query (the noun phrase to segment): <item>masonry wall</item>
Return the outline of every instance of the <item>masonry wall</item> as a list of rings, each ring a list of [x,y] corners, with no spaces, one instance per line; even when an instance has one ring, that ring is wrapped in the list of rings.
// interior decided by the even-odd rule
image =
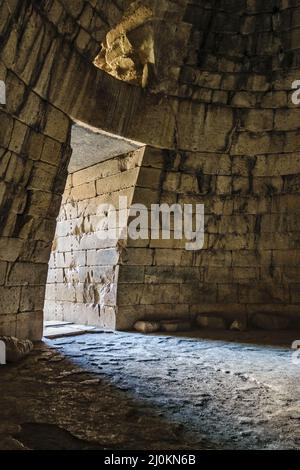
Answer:
[[[66,169],[70,154],[70,117],[107,131],[179,154],[182,166],[190,159],[196,159],[191,173],[198,183],[198,196],[189,177],[188,198],[204,199],[212,221],[208,227],[209,250],[223,253],[219,258],[207,250],[193,256],[205,256],[198,266],[204,269],[204,281],[191,294],[200,296],[189,306],[189,316],[197,310],[237,312],[249,316],[255,310],[297,317],[299,302],[299,231],[298,212],[300,163],[299,158],[299,108],[291,102],[291,85],[299,76],[300,39],[299,0],[246,0],[141,2],[151,9],[157,25],[150,39],[154,41],[155,63],[143,88],[127,84],[94,67],[93,62],[108,32],[117,27],[131,2],[119,0],[79,0],[75,2],[59,0],[9,0],[0,2],[0,80],[5,80],[7,87],[7,105],[0,108],[0,154],[1,158],[0,203],[1,230],[0,247],[0,333],[40,339],[42,328],[42,303],[51,244],[66,178]],[[180,199],[187,194],[177,189],[181,182],[175,184]],[[171,67],[163,68],[165,54]],[[143,305],[138,297],[131,305]],[[162,303],[171,305],[171,295]],[[180,296],[178,305],[184,305],[184,296]],[[169,34],[165,34],[167,22]]]
[[[274,155],[250,157],[219,153],[179,152],[156,149],[148,146],[131,154],[119,157],[70,175],[58,221],[49,270],[45,311],[47,319],[67,320],[119,329],[131,329],[137,320],[188,319],[194,321],[199,314],[223,317],[228,326],[235,320],[240,320],[245,327],[255,328],[254,315],[261,313],[283,317],[290,321],[289,326],[297,326],[300,322],[298,290],[298,259],[300,255],[298,244],[298,186],[290,187],[287,182],[297,181],[298,159],[288,154],[275,159]],[[127,195],[129,204],[143,204],[150,210],[152,204],[194,204],[205,204],[205,238],[203,250],[186,251],[186,239],[175,240],[173,231],[170,240],[151,239],[150,230],[147,239],[117,241],[114,247],[99,239],[96,228],[103,216],[99,211],[99,205],[108,202],[118,207],[119,195]],[[270,180],[279,184],[276,193],[270,191]]]
[[[205,204],[205,244],[201,251],[185,251],[185,240],[170,240],[128,241],[127,250],[122,253],[118,289],[118,315],[120,328],[132,326],[137,319],[164,319],[187,318],[193,320],[199,314],[218,316],[224,318],[228,326],[235,320],[241,320],[245,327],[255,328],[254,314],[262,313],[286,318],[290,327],[300,326],[299,299],[299,185],[299,159],[296,154],[284,153],[279,156],[272,154],[254,156],[240,155],[237,147],[227,154],[223,153],[160,151],[147,147],[134,196],[134,202],[154,203]]]
[[[42,333],[43,308],[50,247],[54,236],[57,212],[61,203],[61,196],[67,175],[67,166],[71,154],[70,143],[70,120],[64,113],[38,97],[35,93],[28,91],[15,75],[0,65],[0,78],[5,80],[10,104],[9,113],[5,106],[0,107],[0,332],[9,335],[39,339]]]
[[[128,205],[131,204],[143,156],[144,148],[76,172],[69,175],[58,218],[56,232],[52,247],[47,283],[45,309],[45,319],[50,320],[56,320],[71,321],[79,323],[114,329],[116,325],[117,293],[120,253],[126,243],[116,238],[111,230],[122,228],[119,223],[111,227],[106,240],[100,236],[101,229],[108,226],[104,223],[110,208],[104,205],[111,205],[119,209],[119,196],[127,197]],[[128,222],[126,218],[124,228]]]
[[[94,37],[86,33],[92,7],[83,3],[50,1],[36,2],[20,0],[12,1],[0,1],[0,79],[6,83],[6,105],[0,106],[0,334],[9,335],[37,340],[41,339],[43,328],[43,309],[50,251],[55,232],[56,221],[67,176],[67,168],[71,154],[70,141],[71,120],[69,107],[74,107],[74,95],[82,101],[76,87],[80,84],[80,90],[92,87],[86,82],[95,80],[94,68],[87,63],[83,52],[89,49],[92,58],[98,51],[98,43],[109,26],[106,22],[114,21],[121,13],[114,3],[102,4],[105,21],[101,21],[99,12],[93,14],[97,27]],[[80,25],[71,20],[72,15],[80,14],[85,9]],[[58,93],[63,98],[59,105],[53,95]],[[83,87],[80,74],[86,75]],[[74,39],[76,46],[70,46]]]

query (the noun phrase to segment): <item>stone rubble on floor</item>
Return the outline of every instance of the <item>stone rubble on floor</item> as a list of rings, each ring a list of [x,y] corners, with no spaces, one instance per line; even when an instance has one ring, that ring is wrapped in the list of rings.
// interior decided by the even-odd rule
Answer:
[[[6,361],[9,363],[18,362],[30,353],[34,347],[32,342],[29,340],[22,340],[12,337],[0,336],[0,341],[4,342],[6,349]]]

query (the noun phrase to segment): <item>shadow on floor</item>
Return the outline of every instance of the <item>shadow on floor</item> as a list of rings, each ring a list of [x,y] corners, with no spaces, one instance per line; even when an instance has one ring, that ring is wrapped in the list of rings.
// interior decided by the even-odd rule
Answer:
[[[186,332],[172,334],[172,336],[199,339],[205,339],[215,341],[223,341],[244,344],[269,345],[272,346],[281,346],[289,349],[295,340],[300,340],[300,330],[282,330],[280,331],[276,330],[272,331],[252,330],[241,332],[226,330],[208,330],[202,329],[196,330],[197,329]],[[169,332],[167,336],[170,336]]]
[[[202,331],[179,335],[142,335],[137,333],[91,332],[77,336],[60,337],[38,344],[32,354],[20,364],[0,367],[1,406],[0,411],[0,449],[23,446],[34,449],[92,449],[123,450],[261,449],[300,449],[299,422],[299,366],[292,364],[290,347],[282,347],[292,339],[290,331],[270,336],[274,346],[269,346],[269,336],[264,332],[255,333],[212,332]]]
[[[38,450],[125,450],[214,449],[217,444],[209,444],[205,438],[193,435],[179,422],[173,420],[158,407],[137,397],[134,390],[128,390],[125,385],[116,386],[110,376],[99,368],[91,367],[91,363],[83,353],[75,354],[71,350],[67,356],[48,344],[40,343],[29,357],[20,363],[1,367],[0,374],[1,403],[0,414],[0,450],[30,449]],[[82,344],[81,336],[77,336],[75,340]],[[68,341],[73,342],[75,338],[69,337]]]

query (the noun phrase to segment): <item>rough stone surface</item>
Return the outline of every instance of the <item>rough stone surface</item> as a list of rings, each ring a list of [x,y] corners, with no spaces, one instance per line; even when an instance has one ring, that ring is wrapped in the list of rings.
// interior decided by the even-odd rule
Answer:
[[[229,156],[194,153],[177,153],[146,146],[129,154],[125,154],[73,173],[69,176],[58,220],[48,276],[45,310],[47,319],[61,319],[125,330],[131,329],[137,320],[154,321],[180,319],[194,321],[198,315],[216,317],[223,328],[235,321],[240,322],[244,328],[257,326],[251,319],[256,313],[270,316],[270,325],[274,316],[287,317],[283,324],[295,328],[300,320],[296,291],[298,250],[286,248],[280,241],[296,239],[297,216],[286,213],[269,213],[274,196],[270,196],[269,203],[262,206],[262,213],[257,213],[260,195],[251,202],[248,196],[232,191],[231,165]],[[119,196],[128,196],[128,204],[142,203],[150,210],[151,204],[202,203],[205,207],[205,236],[203,250],[192,252],[186,250],[186,239],[175,240],[173,224],[170,240],[149,238],[145,240],[120,239],[116,241],[98,239],[98,226],[103,218],[99,204],[108,203],[118,208]],[[235,159],[236,166],[246,171],[244,159]],[[259,168],[263,161],[257,159],[253,169]],[[281,229],[286,235],[277,236]],[[274,244],[270,245],[270,238],[274,237]],[[128,227],[130,219],[121,228]]]
[[[91,130],[81,126],[75,125],[72,128],[72,135],[71,140],[73,153],[68,169],[69,173],[73,173],[80,170],[97,164],[103,160],[108,160],[120,155],[132,152],[141,146],[141,144],[134,143],[116,136],[105,133],[95,130]]]
[[[262,332],[238,333],[227,332],[227,340],[221,339],[225,334],[203,338],[159,336],[119,333],[92,334],[70,338],[62,338],[36,346],[34,352],[20,364],[1,367],[0,448],[14,448],[22,445],[32,449],[116,449],[121,450],[152,449],[300,449],[299,420],[299,366],[292,363],[291,342],[300,335],[299,331],[278,336],[276,345],[275,336]],[[267,344],[273,338],[274,346]]]
[[[183,2],[174,2],[167,0],[162,9],[160,0],[147,0],[143,2],[131,2],[120,21],[113,29],[108,32],[105,39],[102,43],[100,52],[94,62],[96,66],[120,80],[147,88],[156,92],[160,91],[169,92],[176,90],[180,71],[184,57],[188,52],[187,44],[191,33],[192,25],[183,22],[179,24],[178,20],[183,18],[185,6]]]
[[[25,357],[32,351],[33,347],[33,343],[29,340],[22,340],[12,337],[8,337],[0,336],[0,340],[4,342],[6,346],[6,359],[8,363],[12,363],[17,362],[21,360]]]
[[[247,327],[246,323],[238,320],[235,320],[230,326],[230,330],[235,331],[244,331],[248,328]]]
[[[169,321],[162,321],[161,324],[161,330],[163,331],[172,333],[173,332],[181,332],[188,331],[192,329],[192,323],[187,321],[181,321],[171,320]]]
[[[157,332],[159,331],[161,326],[159,322],[137,321],[134,325],[134,329],[139,332],[144,333],[152,333]]]
[[[223,318],[210,316],[198,315],[196,319],[197,325],[201,328],[214,329],[218,329],[222,330],[226,329],[226,323]]]
[[[119,237],[119,231],[127,228],[127,218],[121,223],[116,219],[108,232],[108,239],[100,238],[100,232],[103,228],[107,228],[108,220],[106,216],[113,207],[117,207],[119,217],[119,197],[127,197],[127,209],[131,205],[144,153],[144,147],[135,151],[75,172],[69,175],[58,218],[49,266],[46,294],[46,300],[44,308],[46,320],[58,320],[71,321],[113,329],[117,326],[118,318],[116,313],[118,305],[117,292],[120,264],[119,258],[122,250],[126,248],[126,241]],[[113,233],[115,228],[118,233]]]
[[[151,319],[175,317],[192,319],[198,314],[223,315],[229,323],[259,313],[282,315],[290,318],[292,329],[298,325],[300,296],[299,269],[299,110],[291,101],[292,82],[299,79],[299,3],[294,0],[260,2],[243,0],[192,2],[188,0],[140,0],[138,4],[125,0],[63,2],[59,0],[26,1],[14,0],[0,4],[0,80],[5,80],[7,91],[7,105],[0,108],[0,334],[40,340],[42,334],[43,306],[48,263],[71,153],[71,125],[74,121],[161,149],[166,158],[159,172],[140,173],[147,186],[140,188],[137,182],[134,192],[136,198],[150,200],[163,182],[163,199],[184,203],[205,203],[207,217],[206,249],[199,253],[187,254],[175,245],[133,247],[122,254],[129,269],[133,266],[144,268],[144,272],[133,272],[140,290],[133,285],[127,296],[124,286],[118,290],[118,304],[122,329],[151,314]],[[94,184],[87,184],[76,193],[84,199],[94,196]],[[102,48],[106,57],[101,70],[92,64]],[[176,287],[168,283],[170,266],[175,267]],[[110,180],[106,188],[96,187],[102,195],[112,190]],[[151,16],[140,15],[136,22],[137,5]],[[112,324],[114,312],[109,309],[104,315]],[[98,307],[89,312],[91,318],[100,316]],[[93,306],[95,294],[93,288],[87,297]],[[193,272],[186,273],[183,268],[192,268]],[[193,277],[194,283],[185,281]]]
[[[278,316],[261,314],[257,314],[252,317],[252,323],[255,327],[266,330],[281,330],[288,329],[290,326],[290,322],[289,318],[286,318],[282,316]]]

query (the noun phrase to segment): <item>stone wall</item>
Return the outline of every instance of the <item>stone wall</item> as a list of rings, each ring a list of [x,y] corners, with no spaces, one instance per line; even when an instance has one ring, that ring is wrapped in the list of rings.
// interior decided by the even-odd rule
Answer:
[[[45,314],[46,319],[69,321],[114,329],[116,325],[117,292],[119,268],[119,258],[122,247],[126,242],[116,239],[113,233],[109,230],[107,240],[101,238],[100,233],[105,224],[105,215],[109,208],[102,205],[112,205],[118,209],[120,196],[127,196],[129,206],[132,201],[143,157],[144,149],[136,151],[75,172],[69,175],[58,219],[57,226],[50,259],[46,293]],[[117,222],[110,230],[122,228]],[[126,218],[124,228],[128,222]]]
[[[251,328],[255,326],[254,316],[259,313],[284,316],[290,320],[290,326],[296,326],[300,324],[299,297],[299,198],[298,174],[299,168],[299,158],[294,154],[243,156],[234,151],[228,153],[186,152],[161,151],[147,148],[134,197],[135,202],[158,203],[205,204],[205,247],[199,251],[185,251],[185,240],[170,240],[128,241],[127,250],[122,253],[118,287],[118,310],[119,326],[128,328],[138,319],[186,318],[193,319],[199,314],[221,316],[229,325],[235,320],[240,320],[244,326]]]
[[[6,106],[0,106],[0,328],[0,334],[11,335],[23,338],[41,339],[42,333],[44,300],[50,250],[55,231],[56,221],[67,176],[67,168],[71,154],[70,141],[71,122],[68,111],[57,105],[51,95],[54,89],[60,92],[68,82],[69,91],[65,94],[64,103],[72,99],[71,89],[80,68],[77,64],[89,45],[93,58],[97,52],[97,42],[110,26],[104,24],[99,15],[93,15],[98,25],[98,33],[93,41],[92,36],[86,38],[85,27],[90,24],[91,5],[86,6],[82,15],[81,26],[71,19],[78,9],[78,2],[41,2],[0,0],[0,79],[6,83]],[[59,78],[59,62],[64,69],[71,60],[74,72],[71,83]],[[113,21],[114,14],[120,14],[118,7],[111,2],[106,21]],[[70,40],[75,40],[74,51],[78,51],[76,64],[72,62]]]
[[[297,295],[299,270],[297,266],[300,251],[297,245],[297,190],[285,192],[286,182],[297,178],[292,176],[297,169],[298,161],[294,156],[283,156],[279,159],[271,156],[244,157],[233,154],[216,154],[204,152],[176,152],[148,147],[102,163],[70,175],[58,221],[48,279],[46,310],[46,317],[130,330],[138,319],[194,319],[199,314],[221,316],[229,325],[235,320],[240,320],[245,327],[255,327],[254,315],[260,313],[283,316],[290,319],[290,326],[300,323],[299,307]],[[186,251],[186,239],[175,240],[173,231],[170,240],[152,239],[149,230],[148,239],[118,241],[111,246],[111,242],[101,241],[97,235],[97,227],[103,218],[99,211],[99,204],[108,203],[118,206],[119,195],[127,195],[129,204],[143,204],[150,210],[152,204],[205,204],[205,242],[202,250]],[[270,191],[270,179],[281,183],[276,192]],[[238,181],[243,186],[235,189]]]
[[[179,198],[204,199],[210,220],[207,229],[208,251],[194,254],[204,272],[196,292],[199,296],[189,310],[190,315],[200,310],[250,315],[256,310],[298,317],[299,295],[299,227],[298,211],[300,162],[299,157],[299,109],[291,102],[291,84],[299,78],[300,29],[298,0],[256,0],[156,1],[140,0],[140,4],[152,9],[155,26],[153,30],[154,72],[142,87],[126,83],[96,68],[93,63],[109,33],[122,24],[132,2],[128,0],[78,0],[70,2],[65,0],[0,0],[0,80],[5,80],[7,87],[7,105],[0,108],[0,221],[0,334],[41,337],[42,307],[50,248],[67,173],[67,163],[70,157],[70,118],[100,129],[180,155],[181,165],[170,178]],[[169,49],[165,42],[168,37],[175,53],[168,57],[171,66],[164,69],[163,58]],[[197,180],[197,192],[191,178],[182,177],[182,170]],[[182,193],[180,187],[185,178],[191,186]],[[164,34],[163,22],[168,22],[171,34]],[[186,170],[184,164],[192,161],[193,168]],[[142,304],[140,299],[133,299],[133,306]],[[180,41],[176,44],[176,31],[180,31]],[[146,247],[150,257],[154,248]],[[139,41],[133,41],[135,47],[139,49]]]
[[[69,143],[70,137],[70,119],[55,107],[41,99],[36,93],[28,91],[22,82],[12,73],[0,65],[0,78],[5,80],[9,107],[2,106],[0,110],[0,318],[0,331],[9,335],[37,339],[41,338],[44,299],[50,247],[54,236],[57,212],[61,203],[61,196],[67,175],[67,167],[71,152]]]

